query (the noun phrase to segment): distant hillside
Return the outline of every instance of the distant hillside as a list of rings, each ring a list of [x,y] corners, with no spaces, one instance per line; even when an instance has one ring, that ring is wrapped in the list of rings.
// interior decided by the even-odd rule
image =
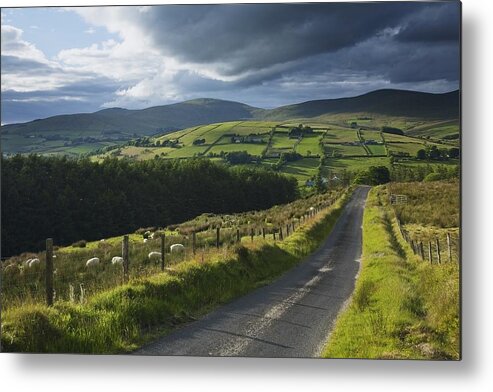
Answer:
[[[139,137],[166,133],[172,131],[207,124],[243,120],[259,120],[284,121],[292,119],[312,119],[327,120],[326,117],[345,113],[363,113],[438,121],[457,120],[459,116],[459,91],[442,94],[435,94],[398,90],[379,90],[355,97],[337,99],[317,100],[266,110],[236,102],[213,99],[197,99],[175,104],[152,107],[140,110],[131,110],[119,108],[106,109],[94,113],[61,115],[19,124],[2,125],[2,152],[7,153],[26,153],[79,155],[112,145],[118,145]],[[425,131],[436,135],[457,133],[458,125],[453,129],[434,129]]]
[[[303,103],[285,106],[259,113],[261,117],[271,120],[284,120],[292,118],[311,118],[325,115],[343,113],[369,113],[393,116],[400,116],[427,119],[454,119],[459,118],[459,90],[442,94],[436,94],[392,89],[374,91],[357,97],[309,101]]]
[[[263,110],[240,103],[213,99],[197,99],[175,104],[152,107],[140,110],[130,110],[118,108],[105,109],[94,113],[61,115],[19,124],[13,124],[2,126],[2,132],[23,134],[28,133],[59,132],[63,133],[78,132],[109,132],[116,131],[124,133],[135,133],[139,135],[147,135],[159,131],[175,130],[202,124],[251,118]]]

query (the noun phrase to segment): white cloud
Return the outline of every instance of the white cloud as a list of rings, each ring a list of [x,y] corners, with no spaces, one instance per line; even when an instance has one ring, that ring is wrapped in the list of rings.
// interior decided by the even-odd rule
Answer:
[[[1,52],[3,56],[11,56],[28,59],[33,61],[37,61],[43,63],[49,63],[45,55],[32,44],[22,39],[23,30],[10,25],[1,25]]]

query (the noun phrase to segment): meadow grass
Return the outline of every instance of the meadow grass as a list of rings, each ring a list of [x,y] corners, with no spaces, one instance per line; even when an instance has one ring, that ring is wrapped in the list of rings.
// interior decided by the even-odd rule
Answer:
[[[237,229],[242,241],[251,239],[251,229],[257,239],[262,236],[262,229],[265,230],[267,240],[273,240],[273,232],[289,223],[299,225],[301,217],[312,207],[322,209],[329,205],[341,195],[342,190],[336,190],[299,199],[287,204],[273,206],[269,209],[231,214],[217,214],[205,213],[190,220],[159,229],[155,228],[140,229],[129,235],[129,243],[130,277],[145,277],[160,271],[160,259],[149,260],[148,254],[153,251],[161,252],[160,234],[166,234],[165,249],[165,265],[173,265],[188,259],[192,251],[192,233],[196,232],[196,250],[204,259],[213,253],[216,246],[216,228],[220,227],[220,246],[231,246],[237,242]],[[100,240],[80,243],[55,249],[54,270],[55,299],[82,303],[89,297],[99,292],[121,284],[123,277],[122,265],[112,265],[111,259],[115,256],[121,256],[123,235]],[[45,299],[45,252],[25,253],[9,258],[3,262],[0,270],[2,278],[2,306],[4,310],[29,303],[43,303]],[[184,244],[184,254],[169,253],[169,246],[176,243]],[[101,260],[99,265],[92,268],[85,267],[86,260],[96,256]],[[42,263],[33,267],[24,266],[24,261],[37,257]],[[143,233],[149,230],[155,233],[154,237],[144,241]]]
[[[325,144],[324,148],[326,152],[329,156],[340,155],[345,157],[356,156],[364,156],[368,154],[366,152],[363,146],[351,146],[335,144]]]
[[[386,156],[386,149],[384,145],[367,145],[367,147],[371,153],[373,155]]]
[[[298,141],[299,140],[295,138],[291,139],[286,135],[280,134],[280,133],[276,131],[273,136],[272,138],[271,147],[273,149],[287,149],[291,150],[295,147],[294,146]]]
[[[316,134],[312,135],[305,135],[301,141],[301,142],[296,145],[296,152],[304,156],[311,155],[315,155],[322,154],[322,150],[319,143],[321,138],[321,134]]]
[[[218,144],[213,146],[208,152],[209,153],[219,154],[222,152],[226,153],[228,152],[245,151],[251,155],[256,156],[260,156],[266,148],[267,144],[240,143],[231,143],[227,144]]]
[[[394,206],[397,217],[404,224],[414,223],[426,226],[431,226],[444,228],[459,227],[460,185],[458,180],[450,181],[419,182],[399,183],[392,183],[389,187],[391,193],[407,195],[407,203]]]
[[[106,353],[118,353],[131,351],[151,339],[170,331],[178,325],[196,318],[218,306],[255,288],[268,283],[300,261],[319,246],[332,229],[349,196],[346,192],[340,199],[313,218],[305,222],[290,236],[284,240],[273,243],[259,239],[223,249],[203,260],[197,255],[188,260],[174,266],[164,273],[157,273],[148,277],[135,279],[128,283],[92,296],[84,304],[61,301],[50,307],[39,304],[31,304],[6,310],[2,315],[2,333],[1,340],[3,351],[11,352]]]
[[[363,218],[363,243],[362,266],[350,304],[341,313],[322,353],[322,357],[331,358],[425,359],[452,359],[456,360],[460,358],[459,325],[459,264],[454,262],[441,265],[432,265],[418,260],[399,233],[395,216],[387,203],[388,193],[385,187],[377,187],[370,191]]]
[[[389,158],[385,157],[373,157],[369,156],[367,157],[358,157],[330,158],[326,159],[326,168],[335,173],[340,172],[346,170],[354,172],[368,169],[369,166],[385,166],[390,168],[390,163]]]

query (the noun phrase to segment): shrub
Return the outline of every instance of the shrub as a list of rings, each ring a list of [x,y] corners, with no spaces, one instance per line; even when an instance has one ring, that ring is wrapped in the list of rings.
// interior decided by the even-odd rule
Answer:
[[[80,240],[72,244],[73,247],[85,248],[86,247],[87,241],[83,240]]]

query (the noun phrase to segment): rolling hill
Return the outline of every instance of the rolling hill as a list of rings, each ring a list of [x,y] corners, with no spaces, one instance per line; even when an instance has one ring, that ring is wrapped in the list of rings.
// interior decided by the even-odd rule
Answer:
[[[75,132],[112,132],[135,133],[139,135],[147,135],[158,131],[175,130],[205,123],[253,118],[254,114],[263,110],[240,103],[213,99],[197,99],[175,104],[159,106],[138,110],[131,110],[118,108],[105,109],[94,113],[61,115],[19,124],[11,124],[2,126],[2,131],[12,133]]]
[[[450,133],[458,132],[459,104],[459,91],[442,94],[436,94],[399,90],[377,90],[357,97],[311,101],[267,110],[236,102],[205,98],[192,100],[169,105],[157,106],[139,110],[131,110],[119,108],[106,109],[93,113],[60,115],[19,124],[2,125],[2,152],[7,153],[29,153],[77,155],[113,145],[120,144],[139,137],[165,133],[199,125],[238,120],[286,121],[292,119],[323,119],[324,121],[342,114],[363,113],[369,115],[418,119],[425,121],[456,121],[455,129],[444,130]],[[379,127],[380,117],[368,126]]]
[[[379,90],[355,97],[347,98],[320,100],[310,101],[298,104],[285,106],[259,113],[261,117],[271,120],[283,120],[291,118],[312,118],[325,115],[344,113],[365,113],[392,116],[401,116],[425,119],[459,119],[459,90],[442,94],[435,94],[411,91],[387,89],[389,90]]]

